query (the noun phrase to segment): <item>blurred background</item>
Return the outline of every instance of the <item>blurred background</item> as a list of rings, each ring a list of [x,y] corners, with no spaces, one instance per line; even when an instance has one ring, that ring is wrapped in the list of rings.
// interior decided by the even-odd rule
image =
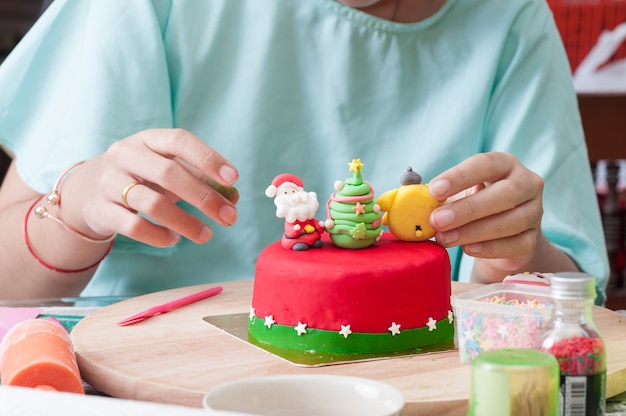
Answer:
[[[49,4],[53,0],[0,0],[0,63],[5,58],[14,46],[30,28],[35,20]]]

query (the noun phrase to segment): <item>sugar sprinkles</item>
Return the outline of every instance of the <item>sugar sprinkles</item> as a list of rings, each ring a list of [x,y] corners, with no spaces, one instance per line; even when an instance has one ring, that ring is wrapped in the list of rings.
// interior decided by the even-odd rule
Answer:
[[[457,339],[461,362],[471,362],[480,352],[505,348],[533,348],[541,332],[544,315],[541,310],[551,306],[550,302],[534,298],[521,299],[515,298],[508,299],[506,295],[495,295],[478,300],[482,302],[503,306],[504,311],[496,312],[491,312],[476,310],[464,310],[456,317],[458,326],[458,334]],[[518,308],[526,310],[536,309],[538,313],[527,316],[521,316],[514,311]]]
[[[528,308],[535,309],[541,309],[550,305],[541,301],[537,299],[527,299],[523,302],[518,299],[513,299],[507,300],[505,296],[496,296],[498,295],[492,297],[483,299],[483,302],[505,305],[515,306]]]

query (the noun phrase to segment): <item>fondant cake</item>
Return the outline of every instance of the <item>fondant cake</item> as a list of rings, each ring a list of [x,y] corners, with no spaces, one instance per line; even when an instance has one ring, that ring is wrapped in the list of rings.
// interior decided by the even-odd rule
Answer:
[[[335,188],[339,191],[330,197],[329,218],[324,222],[315,220],[316,213],[313,209],[299,210],[297,201],[308,201],[313,193],[305,192],[302,181],[294,175],[284,174],[278,175],[266,193],[270,197],[276,196],[277,216],[285,219],[285,234],[282,240],[271,244],[262,251],[257,259],[252,302],[248,324],[249,341],[268,349],[278,348],[303,352],[335,354],[375,354],[408,353],[448,344],[453,340],[454,327],[450,301],[451,290],[449,257],[447,251],[433,241],[414,241],[416,225],[408,222],[409,216],[396,215],[402,225],[413,230],[407,241],[380,229],[380,210],[371,185],[361,179],[361,160],[355,159],[349,166],[354,175]],[[344,237],[355,240],[357,245],[344,244]],[[341,238],[340,244],[332,243],[338,234]],[[296,248],[293,239],[303,242]],[[301,213],[299,218],[292,211]]]
[[[453,326],[450,304],[450,265],[447,251],[432,241],[417,244],[400,241],[387,232],[378,242],[365,250],[348,250],[335,246],[325,236],[322,248],[303,252],[283,249],[279,242],[271,244],[262,251],[257,261],[248,333],[257,343],[308,351],[339,353],[380,353],[406,351],[445,342],[453,339]]]

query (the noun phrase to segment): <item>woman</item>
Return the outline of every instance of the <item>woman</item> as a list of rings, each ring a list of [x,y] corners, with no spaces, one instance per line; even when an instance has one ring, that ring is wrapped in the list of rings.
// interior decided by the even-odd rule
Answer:
[[[262,191],[282,171],[296,174],[320,196],[331,192],[333,182],[346,176],[345,163],[357,157],[365,163],[365,173],[379,192],[396,187],[401,173],[410,165],[430,184],[431,195],[446,203],[430,217],[439,243],[450,249],[454,278],[494,283],[512,272],[582,270],[598,277],[599,303],[603,301],[608,268],[583,135],[566,57],[550,12],[543,0],[451,0],[445,1],[357,0],[215,0],[207,2],[181,2],[162,0],[56,1],[0,68],[0,139],[17,155],[0,190],[0,218],[3,270],[0,287],[3,297],[134,294],[181,285],[252,278],[255,256],[266,244],[279,238],[282,229]],[[60,205],[36,200],[56,189],[62,196]],[[108,240],[117,234],[112,251]]]

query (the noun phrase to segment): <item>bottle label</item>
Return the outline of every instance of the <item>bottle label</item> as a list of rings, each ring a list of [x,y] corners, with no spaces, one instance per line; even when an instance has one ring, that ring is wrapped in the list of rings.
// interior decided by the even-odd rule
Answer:
[[[605,414],[605,384],[606,372],[596,374],[583,376],[561,376],[560,393],[561,409],[560,416],[601,416]]]

